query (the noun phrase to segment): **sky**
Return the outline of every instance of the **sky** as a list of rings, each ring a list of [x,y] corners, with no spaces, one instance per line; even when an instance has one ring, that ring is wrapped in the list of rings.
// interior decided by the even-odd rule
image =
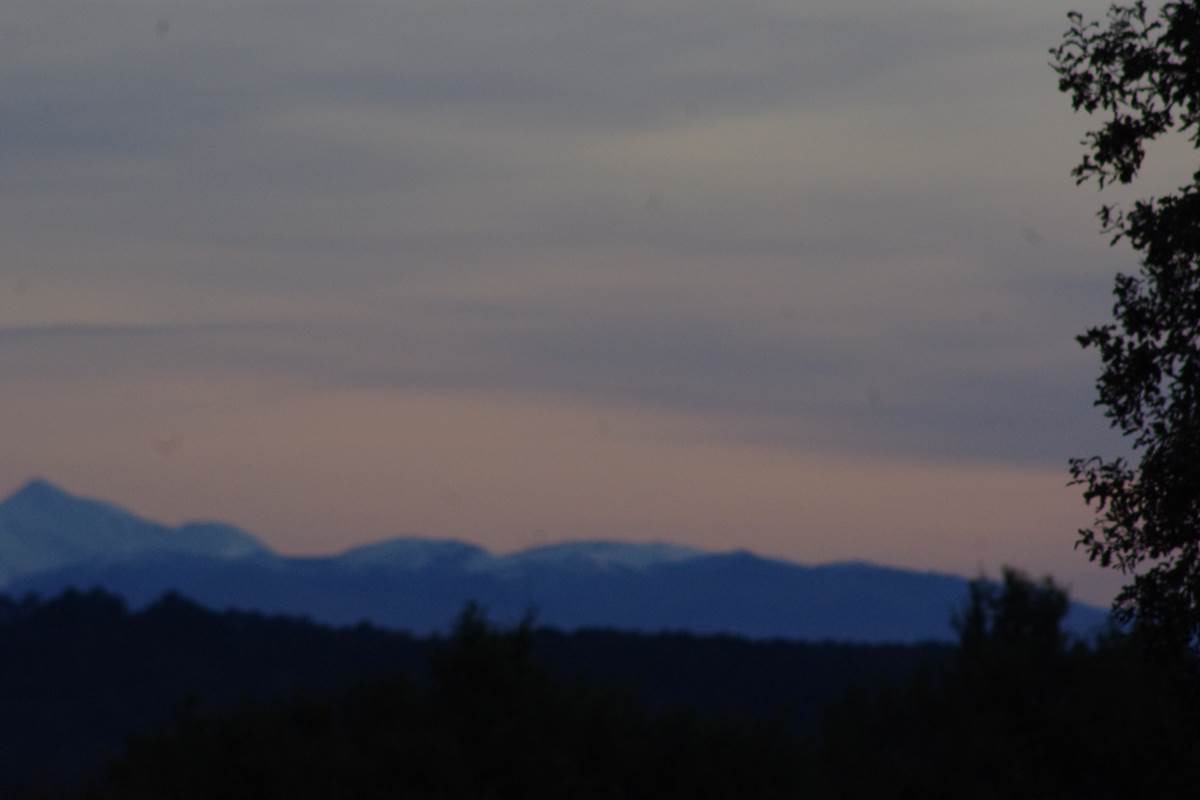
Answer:
[[[1058,577],[1083,599],[1106,602],[1120,583],[1072,548],[1090,515],[1067,477],[1066,460],[1121,447],[1091,402],[1098,363],[1073,337],[1110,314],[1112,275],[1137,268],[1131,251],[1109,247],[1093,216],[1104,198],[1070,179],[1089,120],[1073,115],[1047,61],[1072,9],[1103,11],[1092,1],[692,0],[205,0],[5,0],[0,34],[0,492],[37,475],[168,522],[211,517],[241,524],[284,553],[321,553],[401,534],[465,538],[499,551],[569,539],[665,540],[720,550],[739,548],[805,562],[855,559],[970,575],[1009,564]],[[1183,182],[1184,153],[1153,153],[1142,192]]]

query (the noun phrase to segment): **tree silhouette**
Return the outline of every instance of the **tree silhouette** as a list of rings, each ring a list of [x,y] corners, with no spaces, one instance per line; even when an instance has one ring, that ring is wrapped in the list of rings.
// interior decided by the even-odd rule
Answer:
[[[1199,706],[1192,682],[1177,679],[1181,662],[1153,655],[1116,630],[1090,642],[1072,639],[1060,629],[1068,595],[1049,579],[1037,581],[1007,569],[1000,584],[979,579],[955,619],[961,642],[955,659],[937,671],[916,675],[902,686],[855,692],[828,711],[819,750],[820,782],[810,796],[848,798],[1086,798],[1096,800],[1134,797],[1172,798],[1193,796],[1200,779],[1200,741],[1196,736]]]
[[[1140,257],[1137,274],[1120,274],[1115,279],[1113,322],[1091,328],[1077,339],[1085,347],[1097,350],[1103,363],[1096,404],[1131,443],[1131,457],[1072,459],[1073,482],[1084,487],[1084,499],[1095,506],[1096,518],[1077,540],[1092,560],[1132,577],[1114,603],[1117,617],[1155,632],[1154,641],[1180,647],[1200,645],[1200,170],[1174,192],[1137,201],[1126,207],[1104,205],[1099,213],[1103,229],[1115,242],[1126,239]],[[1200,147],[1200,13],[1196,0],[1166,2],[1156,15],[1149,15],[1144,2],[1112,6],[1102,25],[1071,12],[1069,29],[1052,53],[1060,89],[1071,96],[1074,110],[1103,116],[1105,122],[1084,137],[1085,153],[1073,172],[1078,184],[1094,180],[1101,187],[1133,183],[1141,172],[1150,142],[1175,135],[1186,137],[1194,149]]]
[[[959,636],[961,659],[968,662],[994,661],[998,653],[1007,654],[1030,663],[1050,660],[1062,652],[1066,638],[1061,626],[1069,607],[1068,593],[1048,578],[1036,583],[1014,568],[1004,568],[1002,583],[998,585],[983,578],[971,582],[966,606],[952,619]]]

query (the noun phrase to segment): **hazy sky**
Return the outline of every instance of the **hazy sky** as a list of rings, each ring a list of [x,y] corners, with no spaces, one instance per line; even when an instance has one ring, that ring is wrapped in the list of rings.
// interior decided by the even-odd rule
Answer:
[[[247,527],[284,552],[319,552],[404,533],[462,537],[500,550],[568,538],[660,539],[816,561],[849,558],[967,573],[1008,563],[1058,575],[1089,600],[1107,600],[1115,582],[1072,550],[1074,530],[1089,517],[1064,470],[1068,456],[1112,451],[1113,438],[1090,403],[1097,362],[1072,337],[1108,315],[1112,273],[1135,266],[1128,250],[1108,248],[1093,219],[1101,198],[1069,178],[1088,120],[1073,116],[1046,61],[1072,7],[1101,11],[1106,2],[942,0],[712,0],[205,0],[6,0],[0,15],[0,380],[0,492],[36,474],[164,520],[220,517]],[[1168,153],[1152,163],[1151,185],[1173,185],[1184,161]]]

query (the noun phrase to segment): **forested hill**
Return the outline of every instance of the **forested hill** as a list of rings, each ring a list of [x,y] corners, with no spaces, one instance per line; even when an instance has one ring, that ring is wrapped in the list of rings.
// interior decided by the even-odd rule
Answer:
[[[446,639],[420,639],[363,626],[337,630],[298,620],[209,611],[174,595],[132,614],[110,594],[72,592],[47,602],[0,600],[0,797],[85,800],[376,798],[626,798],[933,797],[1177,798],[1194,796],[1200,777],[1200,686],[1194,657],[1151,650],[1138,634],[1112,632],[1089,644],[1062,634],[1066,593],[1010,572],[1001,584],[976,583],[958,619],[956,647],[876,647],[604,632],[561,634],[530,626],[499,631],[468,607]]]
[[[0,789],[78,778],[116,753],[128,734],[151,730],[185,707],[210,710],[285,698],[299,692],[319,695],[375,678],[400,674],[420,683],[428,676],[430,651],[439,641],[363,625],[336,629],[298,618],[210,610],[172,593],[140,611],[130,611],[119,597],[100,590],[87,592],[69,591],[49,600],[0,598],[0,780]],[[797,731],[811,728],[821,708],[854,686],[872,687],[905,679],[922,666],[943,663],[952,649],[947,645],[887,646],[750,640],[680,634],[649,635],[596,630],[567,633],[538,628],[533,635],[535,658],[560,679],[624,688],[649,709],[690,708],[706,713],[782,720]]]
[[[83,593],[72,590],[48,601],[0,599],[0,751],[0,797],[5,786],[74,779],[114,754],[129,734],[151,730],[186,705],[211,708],[284,696],[299,690],[319,691],[339,689],[353,681],[393,671],[415,672],[425,662],[421,643],[413,638],[366,627],[340,630],[318,626],[302,620],[243,613],[215,613],[172,593],[138,613],[130,613],[120,598],[99,590]]]

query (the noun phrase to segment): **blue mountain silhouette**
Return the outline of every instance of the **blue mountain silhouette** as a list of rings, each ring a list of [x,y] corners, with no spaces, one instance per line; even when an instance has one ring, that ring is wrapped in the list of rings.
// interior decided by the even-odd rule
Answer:
[[[360,547],[329,557],[278,556],[245,531],[219,523],[191,523],[174,528],[147,521],[107,503],[77,497],[42,480],[34,480],[0,504],[0,592],[52,594],[68,586],[101,586],[125,596],[134,605],[147,604],[168,590],[176,590],[207,605],[302,615],[338,625],[363,621],[425,633],[443,630],[468,600],[480,602],[496,620],[514,621],[533,609],[541,623],[563,628],[605,627],[644,631],[679,630],[770,638],[872,642],[952,639],[950,616],[966,600],[966,578],[885,567],[861,561],[808,566],[739,551],[714,553],[663,543],[567,542],[500,556],[464,541],[400,538]],[[1103,624],[1105,613],[1076,603],[1068,616],[1068,627],[1080,633]]]

